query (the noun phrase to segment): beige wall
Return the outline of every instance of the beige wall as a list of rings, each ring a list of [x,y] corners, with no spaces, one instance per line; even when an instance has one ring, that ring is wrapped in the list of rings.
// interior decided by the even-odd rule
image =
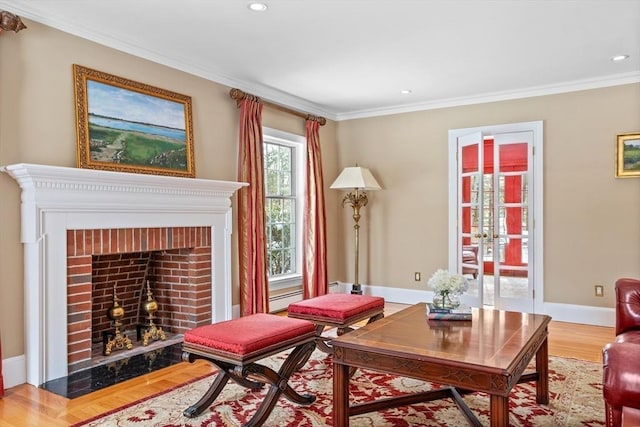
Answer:
[[[621,276],[640,277],[640,178],[616,179],[614,173],[616,133],[640,131],[640,83],[616,87],[525,99],[340,122],[338,126],[338,157],[341,164],[358,164],[371,168],[385,190],[370,193],[370,204],[363,210],[361,256],[360,281],[367,284],[424,290],[426,280],[438,268],[446,268],[448,244],[448,130],[488,125],[543,120],[544,127],[544,300],[550,302],[613,307],[613,283]],[[594,284],[605,284],[605,298],[594,296]],[[347,248],[347,277],[352,277],[352,249]],[[344,211],[343,231],[350,232],[350,224]],[[422,272],[423,280],[419,284],[413,280],[415,271]]]
[[[76,159],[74,96],[72,82],[72,64],[78,64],[123,77],[191,96],[193,105],[195,164],[197,178],[228,180],[236,180],[238,111],[235,102],[229,96],[227,87],[90,42],[33,22],[27,22],[28,29],[17,34],[6,32],[0,38],[0,159],[0,165],[19,163],[31,163],[75,167]],[[2,357],[6,358],[23,354],[23,260],[20,239],[20,191],[16,182],[6,174],[0,174],[0,329],[2,340]],[[264,108],[263,125],[302,135],[305,131],[304,120],[269,108]],[[338,171],[334,154],[336,150],[336,124],[330,121],[320,130],[327,176],[334,176]],[[332,281],[339,278],[332,267],[336,262],[335,250],[330,250],[329,271]],[[234,304],[238,304],[237,271],[234,266]],[[333,218],[328,221],[329,230],[335,235],[336,224]],[[336,195],[330,195],[328,202],[338,203]],[[237,247],[234,231],[233,241],[234,255]],[[234,256],[233,266],[238,265]]]
[[[448,129],[537,120],[544,120],[545,201],[545,301],[612,307],[612,284],[618,276],[640,276],[640,179],[614,179],[613,172],[616,133],[640,131],[640,84],[591,91],[332,123],[321,128],[325,182],[328,187],[342,167],[356,163],[371,168],[385,190],[370,193],[370,205],[363,210],[362,228],[361,283],[420,290],[433,270],[447,265],[447,135]],[[27,22],[29,29],[19,33],[2,33],[0,44],[0,165],[25,162],[75,167],[75,124],[71,66],[74,63],[192,96],[196,167],[197,178],[236,180],[237,111],[226,87],[74,37],[34,22]],[[22,247],[20,241],[20,191],[15,181],[0,173],[0,329],[4,358],[23,354],[23,296]],[[329,280],[353,280],[353,232],[350,208],[342,208],[338,202],[344,193],[327,189],[329,248]],[[268,108],[264,112],[264,125],[303,135],[304,131],[302,120]],[[606,284],[605,298],[592,297],[594,283]],[[423,283],[413,282],[413,271],[423,272]],[[237,281],[234,277],[234,305],[237,301]]]

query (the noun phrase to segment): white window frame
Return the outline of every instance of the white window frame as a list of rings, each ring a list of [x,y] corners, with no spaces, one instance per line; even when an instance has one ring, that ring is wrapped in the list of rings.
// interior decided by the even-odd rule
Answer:
[[[269,278],[269,291],[275,291],[302,285],[302,243],[305,183],[306,157],[306,138],[303,136],[266,127],[263,127],[263,142],[278,144],[294,148],[295,163],[293,168],[296,205],[295,219],[296,223],[295,231],[296,239],[295,263],[296,267],[296,273],[279,276],[276,278]]]

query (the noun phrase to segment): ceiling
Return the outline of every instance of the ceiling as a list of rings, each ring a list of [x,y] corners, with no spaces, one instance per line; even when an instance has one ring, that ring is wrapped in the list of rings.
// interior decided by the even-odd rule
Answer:
[[[1,0],[0,8],[64,31],[231,87],[236,87],[270,101],[336,120],[340,120],[556,93],[636,82],[640,82],[640,0],[263,0],[268,6],[267,11],[259,13],[249,11],[247,0]],[[626,61],[614,62],[609,59],[618,54],[631,55]]]

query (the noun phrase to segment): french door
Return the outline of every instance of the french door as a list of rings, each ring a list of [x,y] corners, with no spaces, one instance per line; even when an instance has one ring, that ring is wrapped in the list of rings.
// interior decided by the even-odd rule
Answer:
[[[535,312],[535,301],[542,302],[541,269],[541,250],[536,251],[537,245],[541,245],[541,233],[533,232],[541,229],[541,221],[536,221],[538,197],[541,205],[541,194],[535,187],[538,182],[534,173],[541,168],[534,156],[537,141],[541,143],[541,122],[512,125],[502,125],[497,127],[450,131],[450,151],[456,154],[452,166],[455,172],[450,175],[450,210],[455,221],[450,221],[450,268],[464,275],[469,280],[470,288],[464,298],[472,306],[489,306],[512,311]]]

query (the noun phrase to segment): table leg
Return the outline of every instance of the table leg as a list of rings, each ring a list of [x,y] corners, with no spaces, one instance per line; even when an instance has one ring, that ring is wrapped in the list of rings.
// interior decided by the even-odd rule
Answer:
[[[349,425],[349,366],[333,362],[333,427],[345,427]]]
[[[490,423],[491,427],[509,427],[509,418],[508,397],[496,395],[490,395]]]
[[[536,400],[538,404],[549,404],[548,372],[548,343],[546,337],[536,354],[536,370],[538,374],[538,379],[536,383]]]

